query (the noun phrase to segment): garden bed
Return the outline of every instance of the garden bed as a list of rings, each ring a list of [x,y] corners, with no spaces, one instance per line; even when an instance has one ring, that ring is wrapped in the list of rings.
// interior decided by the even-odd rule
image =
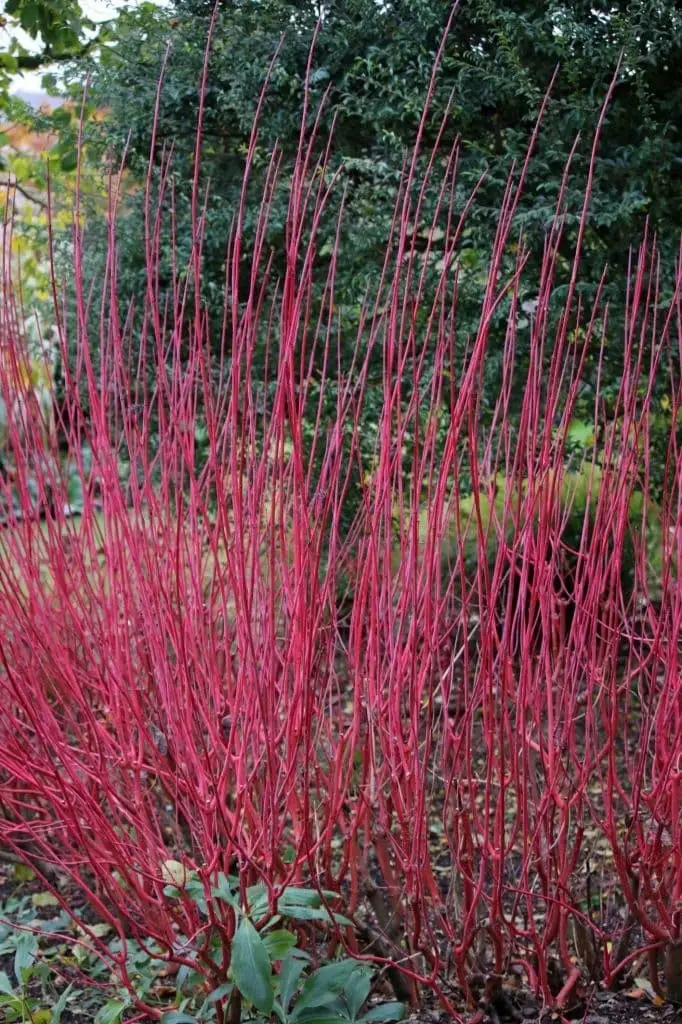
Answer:
[[[92,980],[107,983],[107,972],[96,958],[85,954],[77,961],[68,940],[75,934],[75,925],[55,904],[55,898],[27,868],[0,861],[0,972],[5,972],[15,992],[20,991],[15,974],[17,950],[21,950],[25,927],[47,930],[40,936],[35,957],[36,973],[21,989],[22,998],[36,1001],[30,1006],[34,1024],[51,1024],[50,1012],[68,986],[72,986],[60,1018],[61,1024],[91,1024],[109,1000],[109,992],[82,986],[81,972],[89,974]],[[632,979],[623,992],[609,992],[592,985],[564,1018],[591,1024],[672,1024],[680,1019],[680,1009],[657,998],[646,979]],[[488,999],[482,991],[480,1009],[474,1009],[453,1001],[465,1022],[476,1020],[482,1024],[546,1024],[562,1019],[556,1011],[544,1010],[519,978],[510,977],[488,988]],[[176,991],[172,977],[140,958],[137,962],[141,972],[149,975],[150,991],[162,1006],[164,997],[172,1007]],[[425,991],[422,1007],[403,1018],[410,1024],[446,1024],[452,1018],[433,1004],[433,998]],[[65,882],[60,887],[72,906],[78,908],[89,925],[97,927],[96,917],[82,900],[82,896]],[[126,1010],[120,1020],[140,1019],[134,1011]],[[390,990],[383,985],[383,998],[391,998]],[[100,933],[108,927],[100,924]]]

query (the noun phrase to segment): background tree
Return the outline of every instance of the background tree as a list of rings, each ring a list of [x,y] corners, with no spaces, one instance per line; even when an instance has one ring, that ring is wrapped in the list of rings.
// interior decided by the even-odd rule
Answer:
[[[461,3],[446,42],[423,139],[422,169],[451,100],[450,116],[440,144],[443,159],[457,137],[461,142],[456,207],[485,172],[485,178],[462,239],[460,258],[460,339],[476,322],[501,193],[511,168],[523,160],[532,128],[556,66],[560,66],[517,220],[532,261],[538,263],[570,150],[580,134],[566,196],[563,280],[555,282],[557,304],[565,295],[592,140],[601,105],[622,54],[620,74],[602,132],[580,274],[583,292],[593,293],[607,264],[606,300],[626,285],[630,246],[637,244],[646,225],[658,234],[664,260],[673,271],[682,221],[682,82],[676,72],[682,56],[682,16],[673,0],[632,0],[610,3],[525,1],[509,6],[483,0]],[[299,135],[306,69],[315,27],[321,21],[310,77],[310,123],[326,93],[317,136],[324,147],[334,122],[331,168],[340,170],[339,195],[346,194],[338,263],[336,299],[344,335],[353,344],[364,294],[376,285],[385,254],[405,156],[415,139],[434,61],[450,8],[440,0],[340,0],[328,5],[288,0],[240,0],[221,7],[211,50],[205,108],[202,168],[212,196],[207,212],[203,297],[217,318],[222,312],[225,246],[241,188],[245,149],[266,71],[281,39],[285,37],[262,112],[253,186],[245,223],[245,262],[259,212],[263,174],[275,144],[282,150],[282,169],[266,236],[277,268],[283,257],[289,179]],[[213,0],[176,0],[170,9],[143,4],[120,15],[115,44],[103,44],[98,62],[78,61],[69,79],[75,93],[87,72],[92,78],[91,97],[109,113],[92,137],[92,152],[118,160],[127,145],[129,173],[142,179],[149,155],[156,86],[165,48],[171,45],[160,109],[157,157],[172,142],[178,238],[189,246],[189,209],[200,79]],[[117,224],[121,256],[118,284],[131,299],[145,294],[140,193],[130,198]],[[608,407],[619,386],[622,349],[621,324],[610,322],[601,396]],[[333,205],[321,229],[315,269],[322,287],[331,257],[337,210]],[[486,364],[486,397],[499,391],[502,345]],[[435,286],[444,254],[432,246],[426,278]],[[437,172],[424,204],[424,225],[434,211],[440,183]],[[519,372],[523,374],[528,318],[519,320]],[[105,226],[92,224],[90,253],[104,249]],[[102,264],[94,256],[91,268],[93,282],[101,278]],[[593,407],[594,393],[587,386],[582,399],[586,411]],[[507,309],[499,309],[500,341]]]
[[[0,52],[0,111],[9,103],[9,88],[12,76],[20,71],[34,71],[53,64],[84,56],[95,48],[98,42],[97,27],[93,21],[85,16],[79,0],[5,0],[4,12],[0,14],[0,27],[9,38],[9,45]],[[21,42],[17,30],[22,30],[40,45],[37,51],[29,51]]]
[[[0,54],[0,182],[5,241],[11,234],[14,262],[21,275],[21,292],[26,314],[30,316],[37,309],[49,316],[50,296],[47,227],[47,184],[50,176],[54,228],[68,230],[70,205],[77,161],[78,119],[73,105],[68,103],[50,110],[48,103],[37,111],[21,98],[10,94],[11,79],[18,73],[44,69],[43,88],[56,97],[59,91],[54,71],[58,66],[94,53],[109,31],[110,23],[96,24],[85,15],[79,0],[6,0],[0,19],[0,37],[5,42]],[[22,35],[28,35],[35,45],[29,49],[22,43]],[[87,174],[86,194],[92,194],[93,177]],[[95,108],[86,103],[85,117],[91,116]],[[10,232],[6,205],[13,209]]]

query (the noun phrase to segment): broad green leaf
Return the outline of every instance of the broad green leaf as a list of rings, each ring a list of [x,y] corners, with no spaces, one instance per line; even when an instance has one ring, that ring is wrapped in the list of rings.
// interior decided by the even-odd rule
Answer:
[[[267,933],[263,935],[263,941],[269,958],[271,962],[282,960],[293,946],[296,944],[296,937],[290,932],[284,929],[279,929]]]
[[[42,908],[50,906],[59,906],[59,901],[53,893],[49,892],[41,892],[33,894],[31,899],[33,907]]]
[[[161,1018],[161,1024],[197,1024],[197,1017],[181,1011],[166,1011]]]
[[[223,999],[230,995],[234,987],[232,984],[226,983],[213,990],[208,997],[206,1001],[209,1005],[214,1003],[221,999]]]
[[[372,978],[372,970],[368,968],[362,970],[358,970],[353,973],[344,987],[343,993],[350,1015],[353,1020],[357,1017],[369,994]]]
[[[339,1024],[339,1022],[350,1022],[350,1018],[343,1003],[338,997],[330,996],[328,1005],[308,1008],[303,1011],[301,1015],[296,1018],[298,1024]]]
[[[227,877],[222,871],[218,877],[218,885],[211,890],[213,896],[226,902],[236,910],[241,912],[241,907],[238,896],[238,890],[236,886],[232,884],[232,880]],[[233,880],[235,881],[238,886],[238,880]]]
[[[71,120],[71,113],[69,109],[64,107],[60,107],[53,111],[51,116],[54,124],[58,127],[62,128],[68,126]],[[55,76],[44,76],[43,81],[48,78],[53,79]]]
[[[593,422],[585,422],[578,420],[573,420],[569,425],[566,436],[569,443],[577,446],[588,447],[594,443],[594,426]]]
[[[320,967],[311,978],[311,981],[315,980],[318,984],[322,984],[338,992],[342,991],[352,974],[357,971],[364,971],[367,969],[365,965],[351,958],[345,958],[345,959],[333,962]]]
[[[267,886],[263,883],[258,883],[246,889],[247,904],[249,913],[252,917],[257,919],[263,916],[267,912],[269,904],[269,896]]]
[[[282,962],[278,978],[278,989],[280,1002],[285,1012],[288,1012],[289,1007],[294,994],[298,986],[301,975],[307,965],[304,960],[297,959],[291,954]]]
[[[105,922],[98,922],[89,926],[89,930],[98,938],[103,938],[110,934],[112,930],[111,926]]]
[[[338,893],[327,890],[305,889],[293,887],[286,887],[283,891],[278,901],[278,906],[284,905],[305,906],[320,907],[322,904],[322,896],[328,901],[336,900],[339,898]]]
[[[7,995],[0,993],[0,1007],[10,1006],[14,1011],[23,1009],[24,1005],[24,1000],[13,994],[7,994]]]
[[[179,969],[176,978],[176,988],[179,993],[186,987],[196,987],[200,985],[203,979],[201,973],[184,963]]]
[[[231,967],[234,980],[242,995],[265,1015],[271,1012],[274,1000],[272,970],[263,940],[249,919],[243,918],[236,933],[232,944]]]
[[[326,1006],[337,996],[341,993],[354,972],[366,969],[356,961],[350,958],[320,967],[306,981],[291,1015],[291,1019],[298,1018],[308,1007]]]
[[[94,1024],[119,1024],[122,1014],[129,1004],[129,999],[114,999],[107,1002],[97,1013],[94,1020]]]
[[[322,67],[310,72],[309,78],[309,83],[312,85],[320,84],[327,81],[329,78],[329,73],[328,68]]]
[[[16,950],[14,960],[14,971],[17,979],[21,984],[24,979],[24,972],[28,970],[33,965],[38,948],[38,942],[36,936],[31,933],[22,933],[17,942]]]
[[[315,1010],[306,1010],[302,1017],[299,1018],[300,1024],[340,1024],[341,1021],[348,1021],[351,1019],[343,1011],[340,1000],[338,1000],[338,1010],[322,1007]]]
[[[11,982],[6,972],[0,970],[0,993],[11,995],[13,994],[13,987]]]
[[[66,1006],[70,994],[73,988],[73,983],[71,983],[62,993],[57,1002],[52,1008],[51,1024],[61,1024],[61,1016]]]
[[[288,905],[284,906],[278,902],[278,908],[283,917],[299,920],[319,920],[329,922],[334,922],[339,925],[348,926],[352,926],[352,922],[346,917],[340,914],[333,912],[330,913],[326,908],[322,907]]]
[[[71,919],[70,919],[69,915],[62,911],[56,916],[48,920],[42,921],[40,926],[41,932],[49,933],[63,930],[64,928],[68,928]]]
[[[78,471],[75,469],[69,475],[68,479],[67,494],[67,503],[71,514],[79,513],[83,511],[84,504],[83,481]]]
[[[78,152],[74,149],[70,149],[62,153],[60,161],[60,166],[62,171],[67,173],[74,170],[77,166],[78,162]]]
[[[29,882],[35,880],[35,872],[28,865],[22,864],[17,864],[14,868],[14,877],[17,881],[24,882]]]
[[[360,1019],[364,1024],[368,1024],[395,1021],[401,1021],[405,1015],[405,1004],[398,1002],[389,1002],[377,1006],[373,1008]]]
[[[199,878],[191,877],[185,884],[184,888],[190,898],[196,901],[204,898],[205,894],[204,884]]]

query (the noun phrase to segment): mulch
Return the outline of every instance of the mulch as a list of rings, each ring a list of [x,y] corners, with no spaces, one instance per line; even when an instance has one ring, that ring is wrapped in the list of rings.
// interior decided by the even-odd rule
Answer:
[[[536,1024],[552,1024],[567,1020],[589,1024],[682,1024],[682,1008],[667,1004],[656,1006],[649,1001],[641,999],[635,1000],[623,994],[606,992],[596,992],[588,1005],[575,1011],[575,1016],[563,1018],[553,1011],[540,1009],[529,996],[527,1002],[512,1016],[502,1016],[495,1013],[487,1013],[479,1019],[482,1024]],[[410,1024],[450,1024],[450,1015],[435,1010],[413,1013],[405,1020]],[[474,1014],[463,1014],[464,1021],[471,1020]]]

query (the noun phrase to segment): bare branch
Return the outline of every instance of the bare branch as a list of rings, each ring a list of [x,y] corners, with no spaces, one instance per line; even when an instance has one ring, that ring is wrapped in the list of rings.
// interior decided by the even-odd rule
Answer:
[[[38,195],[30,191],[23,185],[16,181],[5,180],[7,181],[0,181],[0,187],[10,189],[15,189],[30,202],[43,209],[47,209],[48,205],[47,201]]]

